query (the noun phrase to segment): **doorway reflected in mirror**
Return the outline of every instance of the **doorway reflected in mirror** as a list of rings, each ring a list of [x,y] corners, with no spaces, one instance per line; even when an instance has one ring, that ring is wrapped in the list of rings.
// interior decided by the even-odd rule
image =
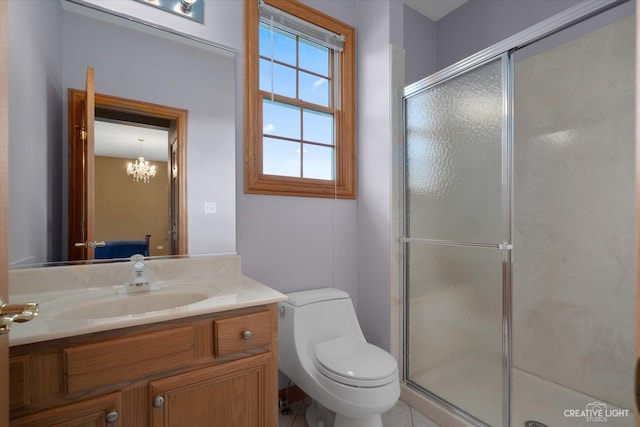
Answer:
[[[181,109],[95,93],[94,143],[91,149],[84,140],[86,124],[83,112],[86,95],[84,91],[69,89],[70,212],[69,223],[69,260],[127,258],[138,253],[147,256],[186,255],[186,132],[188,111]],[[155,177],[147,181],[134,179],[128,172],[130,159],[145,157],[155,166]],[[82,242],[94,242],[94,248],[87,248]],[[84,199],[87,192],[93,193],[88,202]]]

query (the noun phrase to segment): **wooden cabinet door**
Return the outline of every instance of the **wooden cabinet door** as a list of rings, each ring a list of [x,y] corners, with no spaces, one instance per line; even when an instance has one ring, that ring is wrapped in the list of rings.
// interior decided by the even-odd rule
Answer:
[[[151,427],[270,427],[266,421],[270,416],[270,411],[278,408],[267,408],[265,402],[271,401],[267,397],[270,372],[273,361],[272,352],[258,355],[150,382],[150,397],[153,401],[151,413]]]
[[[117,427],[121,426],[121,411],[122,403],[121,392],[114,393],[83,401],[39,412],[19,418],[10,421],[11,427],[93,427]],[[112,422],[109,422],[108,417],[113,417]]]

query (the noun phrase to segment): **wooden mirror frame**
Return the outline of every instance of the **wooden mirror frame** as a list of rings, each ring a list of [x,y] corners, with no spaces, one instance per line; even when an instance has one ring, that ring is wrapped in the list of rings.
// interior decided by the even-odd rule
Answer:
[[[176,162],[178,169],[176,180],[177,194],[175,198],[176,204],[177,240],[175,252],[170,255],[186,255],[188,251],[186,183],[186,145],[188,110],[96,93],[95,98],[95,107],[115,111],[140,115],[174,121],[177,125],[175,130],[178,142],[176,157]],[[85,241],[81,228],[72,224],[81,224],[83,216],[83,205],[82,198],[74,196],[83,192],[83,171],[76,166],[85,160],[81,134],[81,126],[77,125],[83,123],[83,115],[86,92],[81,90],[68,89],[69,112],[68,117],[69,165],[69,178],[68,182],[69,196],[69,209],[68,256],[69,260],[86,259],[86,248],[73,246],[75,242]],[[93,188],[96,184],[90,179],[87,184],[87,188]]]

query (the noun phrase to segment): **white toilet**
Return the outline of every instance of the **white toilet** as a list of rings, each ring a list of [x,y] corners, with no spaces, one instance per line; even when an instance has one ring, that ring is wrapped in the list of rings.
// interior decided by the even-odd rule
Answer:
[[[313,290],[289,293],[287,301],[279,303],[279,368],[314,401],[307,411],[305,417],[309,427],[382,427],[381,414],[394,406],[400,396],[398,367],[394,357],[380,348],[366,342],[356,317],[351,299],[346,292],[331,287]]]

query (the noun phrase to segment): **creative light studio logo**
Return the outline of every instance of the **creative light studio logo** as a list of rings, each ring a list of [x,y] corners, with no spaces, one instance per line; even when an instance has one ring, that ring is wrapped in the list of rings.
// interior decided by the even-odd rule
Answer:
[[[631,412],[627,409],[609,409],[606,403],[595,401],[597,402],[592,402],[586,405],[585,409],[568,409],[563,412],[564,416],[568,418],[582,418],[589,422],[606,422],[610,418],[621,418],[628,417]]]

